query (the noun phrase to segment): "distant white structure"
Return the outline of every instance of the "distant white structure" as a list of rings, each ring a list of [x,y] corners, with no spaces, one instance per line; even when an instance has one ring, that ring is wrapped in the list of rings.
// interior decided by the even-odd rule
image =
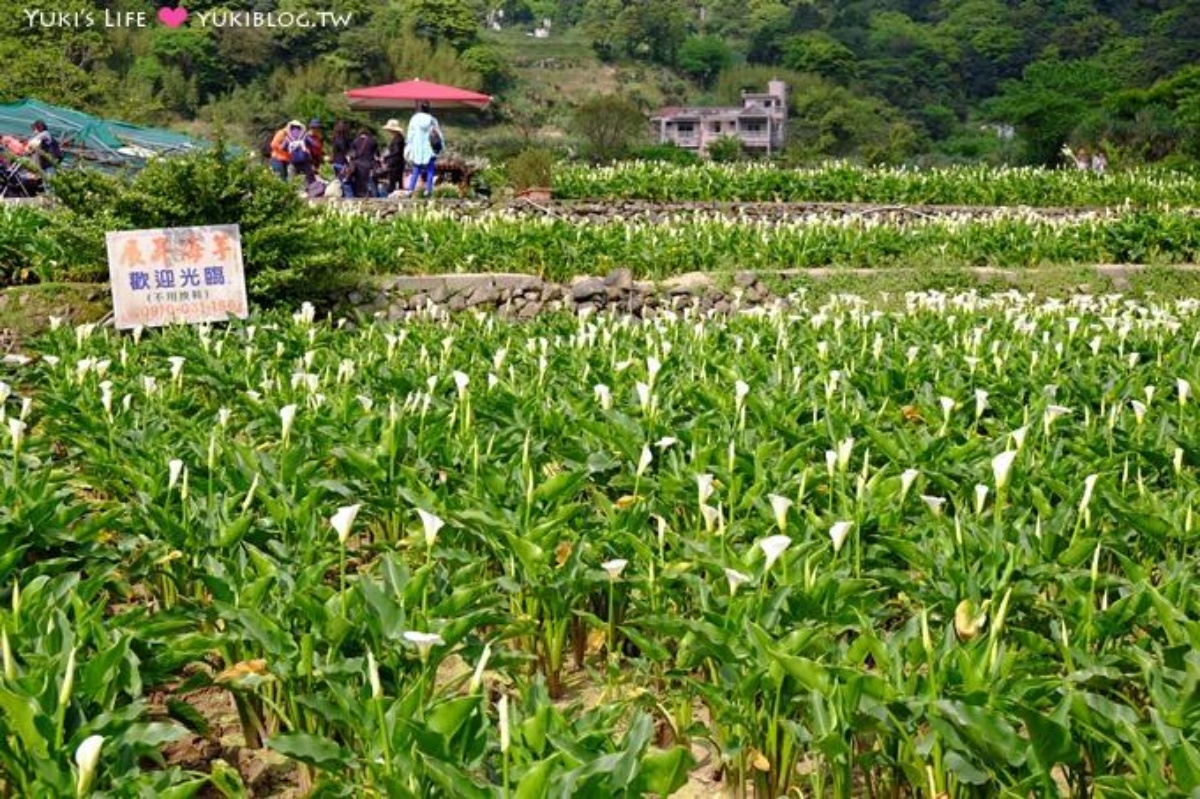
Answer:
[[[549,37],[549,30],[545,28],[539,27],[532,34],[534,38],[541,39],[545,39]]]

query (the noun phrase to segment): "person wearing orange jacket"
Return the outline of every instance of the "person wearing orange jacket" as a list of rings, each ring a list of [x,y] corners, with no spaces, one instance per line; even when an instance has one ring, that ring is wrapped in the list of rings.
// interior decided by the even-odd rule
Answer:
[[[281,179],[288,180],[289,166],[294,174],[304,175],[306,182],[311,182],[314,170],[313,152],[315,143],[307,133],[304,124],[297,120],[292,120],[287,126],[276,133],[271,142],[271,166]]]

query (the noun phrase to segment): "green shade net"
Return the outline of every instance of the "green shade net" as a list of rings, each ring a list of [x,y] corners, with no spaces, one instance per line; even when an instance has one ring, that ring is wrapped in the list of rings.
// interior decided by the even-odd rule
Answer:
[[[114,120],[108,120],[68,108],[50,105],[36,100],[28,99],[0,106],[0,136],[12,136],[24,140],[32,135],[31,127],[34,121],[41,119],[62,145],[67,162],[87,162],[93,165],[112,168],[139,167],[150,157],[182,152],[207,146],[206,142],[166,130],[142,127]]]

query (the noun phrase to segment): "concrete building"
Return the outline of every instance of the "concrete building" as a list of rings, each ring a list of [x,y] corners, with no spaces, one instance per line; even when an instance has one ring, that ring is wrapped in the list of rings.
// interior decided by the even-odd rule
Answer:
[[[703,154],[714,140],[726,136],[738,137],[748,151],[770,154],[780,151],[785,144],[787,108],[787,86],[783,81],[770,80],[765,93],[742,93],[742,105],[738,107],[665,107],[650,117],[659,143],[668,143]]]

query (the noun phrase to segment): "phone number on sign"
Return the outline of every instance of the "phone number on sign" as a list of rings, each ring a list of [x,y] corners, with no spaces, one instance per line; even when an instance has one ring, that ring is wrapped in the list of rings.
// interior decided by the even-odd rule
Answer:
[[[140,324],[171,321],[177,319],[181,321],[196,321],[198,317],[225,315],[244,316],[247,312],[245,305],[241,301],[234,299],[211,300],[150,305],[128,309],[121,315],[128,321]]]

